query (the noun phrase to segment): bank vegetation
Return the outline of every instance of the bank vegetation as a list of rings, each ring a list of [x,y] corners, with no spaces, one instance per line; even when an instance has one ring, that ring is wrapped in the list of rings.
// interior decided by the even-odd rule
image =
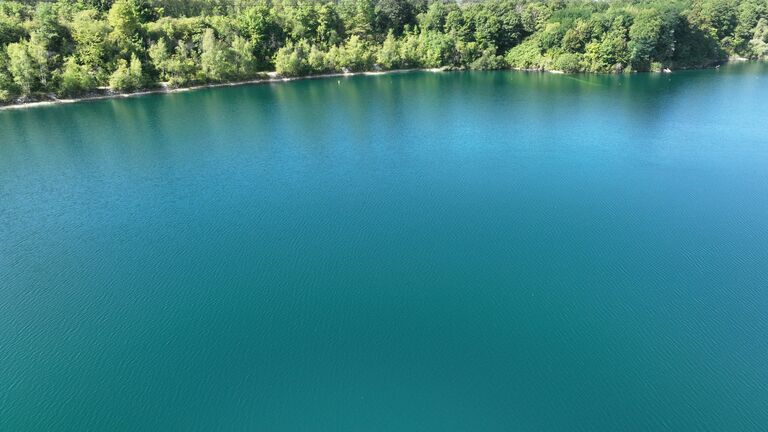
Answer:
[[[576,72],[617,73],[703,67],[734,58],[762,59],[768,56],[768,0],[491,0],[475,2],[412,0],[93,0],[16,1],[0,0],[0,102],[9,103],[133,91],[161,86],[169,88],[257,79],[272,71],[286,77],[331,73],[438,67],[485,70],[506,68]]]

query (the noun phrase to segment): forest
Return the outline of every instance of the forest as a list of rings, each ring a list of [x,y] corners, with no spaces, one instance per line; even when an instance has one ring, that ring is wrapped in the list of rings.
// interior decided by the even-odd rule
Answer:
[[[272,71],[286,77],[331,73],[418,68],[555,70],[566,72],[623,73],[706,67],[732,58],[761,59],[768,57],[768,0],[490,0],[474,2],[411,0],[97,0],[14,1],[0,0],[0,102],[16,103],[47,98],[79,97],[102,92],[127,92],[156,87],[176,88],[193,85],[257,79]]]

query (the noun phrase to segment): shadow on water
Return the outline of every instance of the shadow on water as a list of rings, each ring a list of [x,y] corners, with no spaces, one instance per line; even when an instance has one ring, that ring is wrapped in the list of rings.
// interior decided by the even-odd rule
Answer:
[[[191,147],[212,152],[246,148],[250,150],[279,151],[275,146],[300,143],[308,151],[329,152],[333,145],[343,141],[363,146],[375,135],[388,136],[403,128],[420,137],[456,138],[467,125],[481,117],[497,122],[509,134],[525,130],[538,131],[534,138],[555,138],[553,128],[570,128],[577,133],[587,127],[624,127],[635,133],[657,138],[667,131],[669,119],[686,110],[695,112],[708,104],[730,104],[749,93],[748,78],[755,85],[764,84],[765,64],[727,64],[719,70],[683,71],[669,74],[597,75],[563,75],[529,72],[493,72],[415,73],[308,80],[288,83],[209,89],[185,93],[99,101],[69,105],[0,112],[0,168],[7,169],[52,158],[65,158],[72,164],[136,162],[183,156]],[[474,111],[465,110],[467,104],[474,104]]]

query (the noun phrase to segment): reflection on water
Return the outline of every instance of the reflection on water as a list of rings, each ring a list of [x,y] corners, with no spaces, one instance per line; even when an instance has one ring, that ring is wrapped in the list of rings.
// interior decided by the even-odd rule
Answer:
[[[462,105],[476,100],[493,101],[483,106],[477,116],[490,116],[514,135],[525,121],[535,129],[549,129],[573,119],[594,113],[603,115],[607,107],[621,120],[650,133],[670,126],[669,119],[677,122],[683,110],[695,118],[708,115],[708,107],[715,104],[729,108],[755,103],[752,98],[742,99],[737,96],[753,94],[765,85],[764,65],[757,63],[727,65],[716,71],[683,71],[672,74],[600,75],[562,75],[521,72],[496,72],[416,73],[346,78],[333,78],[274,84],[204,90],[185,93],[110,100],[3,112],[0,119],[3,132],[0,162],[9,167],[16,165],[13,158],[50,157],[52,153],[81,162],[89,157],[108,157],[105,152],[120,151],[119,157],[152,157],[153,152],[184,150],[178,143],[188,142],[213,146],[246,142],[263,144],[294,140],[307,131],[322,141],[340,139],[363,143],[374,133],[387,134],[403,126],[402,117],[408,115],[425,122],[419,126],[433,133],[464,122]],[[344,123],[343,137],[332,127],[338,122]],[[222,142],[221,137],[235,134],[236,142]],[[142,148],[119,148],[123,141]]]

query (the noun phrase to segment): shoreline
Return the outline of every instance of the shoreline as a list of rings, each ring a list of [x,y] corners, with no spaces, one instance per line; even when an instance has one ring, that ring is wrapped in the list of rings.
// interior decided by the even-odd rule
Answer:
[[[275,72],[266,72],[267,77],[247,80],[217,83],[193,85],[185,87],[171,88],[162,86],[158,88],[151,88],[129,93],[117,93],[79,97],[75,98],[58,99],[0,105],[0,111],[11,110],[68,104],[112,99],[137,97],[156,94],[172,94],[212,88],[231,87],[249,85],[279,83],[302,80],[368,75],[372,76],[381,75],[407,73],[420,71],[435,72],[440,72],[448,70],[447,68],[439,68],[423,69],[413,68],[411,69],[397,69],[384,71],[344,72],[322,74],[293,77],[281,77]]]
[[[187,87],[169,88],[160,83],[160,88],[150,88],[130,93],[114,93],[99,95],[94,95],[75,98],[57,99],[29,102],[15,103],[0,105],[0,111],[23,109],[112,99],[137,97],[156,94],[169,94],[180,93],[204,89],[250,85],[280,83],[295,81],[338,77],[371,76],[419,72],[447,72],[459,70],[445,66],[436,68],[420,68],[398,69],[379,71],[349,72],[340,72],[290,77],[281,77],[275,72],[265,72],[266,78],[258,78],[247,80],[218,83],[192,85]],[[512,68],[503,70],[526,72],[533,72],[557,74],[567,74],[561,70]],[[722,64],[730,62],[739,62],[748,61],[748,59],[738,58],[729,58],[728,60],[712,64]],[[709,69],[713,66],[705,67],[676,69],[675,71]],[[651,71],[644,73],[669,73],[674,71],[668,69],[661,72]]]

